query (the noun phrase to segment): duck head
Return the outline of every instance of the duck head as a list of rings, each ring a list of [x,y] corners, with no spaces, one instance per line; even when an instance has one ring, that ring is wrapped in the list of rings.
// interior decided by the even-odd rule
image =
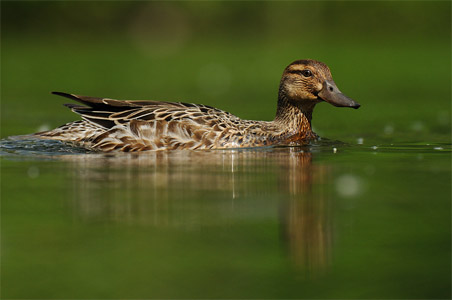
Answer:
[[[324,101],[339,107],[344,107],[359,108],[360,104],[343,94],[337,87],[333,79],[328,66],[321,62],[313,60],[297,60],[285,68],[280,84],[279,95],[280,98],[284,97],[291,102],[304,106],[312,107],[317,103]]]

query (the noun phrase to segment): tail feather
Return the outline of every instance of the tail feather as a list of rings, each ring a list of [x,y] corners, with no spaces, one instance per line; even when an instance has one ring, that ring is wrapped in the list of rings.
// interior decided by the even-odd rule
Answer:
[[[122,101],[113,99],[105,98],[94,97],[84,96],[72,94],[61,92],[52,92],[52,94],[65,97],[71,99],[95,109],[102,110],[107,108],[114,111],[120,111],[127,107],[136,107],[136,105],[131,102],[127,101]]]

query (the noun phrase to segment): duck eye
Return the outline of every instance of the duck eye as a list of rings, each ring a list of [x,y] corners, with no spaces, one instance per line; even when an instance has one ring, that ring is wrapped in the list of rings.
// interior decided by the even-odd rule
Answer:
[[[312,72],[310,70],[306,69],[304,70],[302,70],[301,73],[304,77],[310,77],[312,76]]]

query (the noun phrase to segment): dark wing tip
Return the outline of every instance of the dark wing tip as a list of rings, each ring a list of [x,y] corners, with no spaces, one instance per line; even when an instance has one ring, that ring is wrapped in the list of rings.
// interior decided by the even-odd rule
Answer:
[[[62,92],[58,92],[54,91],[50,93],[52,94],[65,97],[71,99],[75,100],[79,100],[80,99],[76,96],[72,94]]]
[[[108,100],[104,98],[103,98],[84,96],[83,96],[72,94],[61,92],[51,92],[52,94],[65,97],[78,102],[89,106],[94,108],[97,107],[97,108],[102,107],[108,106],[110,105],[103,100]]]
[[[72,109],[87,109],[90,107],[80,105],[78,104],[67,103],[62,105],[64,105],[64,106],[69,108]]]

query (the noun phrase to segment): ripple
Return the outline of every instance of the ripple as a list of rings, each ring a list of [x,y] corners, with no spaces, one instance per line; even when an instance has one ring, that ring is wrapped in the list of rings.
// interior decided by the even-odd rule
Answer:
[[[14,157],[25,156],[42,157],[58,155],[79,154],[92,153],[84,148],[77,147],[55,140],[40,139],[33,136],[13,136],[0,140],[0,156],[7,156]]]
[[[222,151],[255,151],[286,151],[283,149],[289,149],[294,152],[328,153],[341,154],[361,152],[378,153],[416,153],[420,154],[431,153],[448,153],[452,152],[452,145],[449,143],[405,143],[375,144],[372,146],[367,146],[360,144],[349,144],[341,141],[322,138],[308,144],[293,146],[272,146],[248,148],[230,149],[222,149]],[[0,140],[0,157],[19,158],[54,159],[55,157],[65,155],[80,155],[98,153],[97,152],[74,146],[60,141],[37,138],[34,136],[27,135],[23,136],[13,136]]]

